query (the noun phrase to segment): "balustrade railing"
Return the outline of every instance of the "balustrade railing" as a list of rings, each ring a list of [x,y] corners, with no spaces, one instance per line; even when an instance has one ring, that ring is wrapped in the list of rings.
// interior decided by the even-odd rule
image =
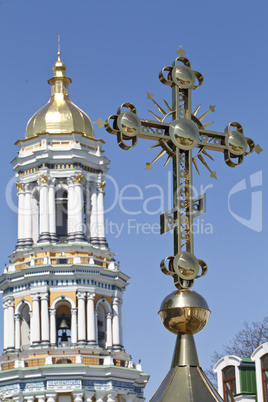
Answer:
[[[45,357],[28,358],[11,361],[0,363],[0,370],[3,371],[7,370],[27,367],[29,368],[34,367],[38,367],[47,365],[62,364],[79,364],[99,366],[113,365],[117,367],[131,368],[141,370],[141,367],[130,360],[113,359],[109,356],[83,355],[74,355],[70,356],[66,355],[62,355],[54,356],[49,355]]]
[[[91,256],[78,255],[76,256],[66,256],[56,256],[32,257],[28,260],[26,260],[7,265],[5,268],[5,272],[12,272],[31,267],[35,266],[44,265],[93,265],[108,269],[115,270],[119,270],[119,265],[113,261],[107,261]]]

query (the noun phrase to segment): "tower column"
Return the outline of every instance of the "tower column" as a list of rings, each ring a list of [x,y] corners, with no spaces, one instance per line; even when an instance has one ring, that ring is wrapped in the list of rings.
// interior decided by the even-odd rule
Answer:
[[[34,402],[35,398],[34,396],[24,396],[24,398],[25,402]]]
[[[112,393],[109,393],[107,396],[107,402],[115,402],[117,401],[116,394]]]
[[[57,395],[55,394],[46,394],[47,400],[47,402],[56,402],[57,398]]]
[[[121,298],[119,298],[119,341],[121,342],[119,342],[123,349],[123,324],[122,313],[122,309],[123,299]]]
[[[48,302],[48,294],[44,294],[42,295],[41,296],[41,326],[42,342],[40,342],[44,345],[48,345],[49,343],[49,321]]]
[[[16,314],[15,317],[15,349],[16,351],[20,351],[21,345],[21,316],[20,314]]]
[[[120,332],[120,318],[121,320],[120,313],[120,300],[118,297],[114,297],[116,298],[113,298],[113,302],[112,306],[113,310],[112,331],[113,335],[113,347],[116,348],[122,348],[121,341]]]
[[[91,293],[88,293],[87,296],[87,343],[90,344],[96,344],[96,338],[95,321],[94,306],[94,302],[95,294]]]
[[[111,349],[113,345],[112,338],[112,315],[111,313],[107,313],[106,318],[106,332],[107,330],[106,337],[106,347],[107,349]]]
[[[39,177],[39,181],[41,185],[40,188],[40,204],[39,208],[40,224],[40,234],[38,242],[50,242],[49,225],[48,204],[48,184],[47,186],[48,177],[43,174],[42,173]]]
[[[73,344],[77,344],[77,310],[76,308],[72,308],[71,311],[71,343]]]
[[[87,392],[86,390],[85,395],[85,402],[92,402],[94,396],[94,392]]]
[[[91,198],[90,187],[90,183],[87,182],[86,185],[86,237],[89,242],[90,240],[90,223],[91,205]]]
[[[10,351],[14,351],[15,347],[15,330],[14,311],[14,302],[13,298],[8,300],[8,312],[7,331],[7,350]]]
[[[35,245],[38,241],[40,232],[39,225],[39,205],[38,198],[40,198],[40,192],[38,197],[38,194],[34,194],[35,189],[38,188],[38,185],[39,184],[35,183],[32,188],[31,204],[32,220],[32,236],[33,242]]]
[[[20,396],[13,396],[13,398],[12,399],[16,402],[23,402],[24,398],[22,395],[18,395]]]
[[[98,234],[98,221],[97,202],[97,186],[95,182],[91,182],[91,205],[90,224],[90,243],[97,246],[99,245]]]
[[[58,241],[58,238],[56,234],[56,213],[55,194],[55,183],[56,181],[57,180],[53,179],[49,181],[48,197],[49,207],[49,230],[51,241],[56,242]]]
[[[18,194],[18,240],[16,246],[16,247],[20,247],[24,245],[24,196],[23,185],[21,184],[17,184]]]
[[[4,302],[3,304],[4,314],[4,321],[3,325],[4,329],[4,339],[3,343],[4,351],[7,349],[8,341],[8,302]]]
[[[40,315],[39,296],[37,295],[32,295],[33,309],[32,324],[31,328],[32,340],[32,345],[39,345],[40,343]]]
[[[32,218],[31,197],[31,186],[28,184],[25,185],[24,202],[24,224],[23,222],[24,228],[24,246],[32,246],[33,242],[32,235]]]
[[[74,240],[75,223],[74,216],[74,210],[76,202],[75,196],[74,183],[73,179],[69,177],[68,182],[68,241],[70,242]]]
[[[96,402],[103,402],[104,399],[106,395],[104,392],[97,392],[95,398]]]
[[[105,236],[105,229],[104,210],[104,193],[102,185],[98,185],[97,199],[98,219],[98,233],[99,245],[104,248],[108,247]]]
[[[82,183],[83,179],[83,175],[82,174],[78,174],[78,175],[74,177],[75,182],[74,184],[74,188],[76,196],[76,202],[74,210],[75,222],[75,230],[74,237],[76,241],[83,241],[85,240],[84,227],[84,205],[83,188]]]
[[[78,344],[85,344],[86,342],[86,327],[85,323],[86,319],[85,314],[85,300],[86,294],[83,292],[79,292],[77,296],[78,300]]]
[[[74,392],[72,393],[74,402],[83,402],[83,392]]]
[[[30,320],[30,345],[32,345],[33,331],[32,332],[33,324],[33,312],[31,311],[29,312]]]
[[[51,346],[55,346],[57,342],[56,335],[56,309],[54,308],[50,308],[49,312],[50,314],[50,340]]]
[[[46,400],[46,399],[45,395],[37,395],[36,397],[38,402],[45,402]]]
[[[98,344],[98,310],[94,310],[95,324],[95,334],[96,344]]]

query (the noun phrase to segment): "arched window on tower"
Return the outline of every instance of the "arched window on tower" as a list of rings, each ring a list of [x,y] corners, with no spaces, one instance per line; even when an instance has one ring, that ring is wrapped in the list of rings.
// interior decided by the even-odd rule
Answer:
[[[86,196],[86,191],[84,191],[83,194],[84,199],[83,206],[83,218],[82,218],[83,220],[84,230],[83,230],[85,235],[87,235],[87,213]]]
[[[69,303],[65,301],[58,303],[56,309],[56,323],[57,343],[58,347],[65,347],[70,346],[71,340],[71,312]]]
[[[56,233],[59,238],[59,239],[64,238],[67,236],[68,232],[68,197],[67,193],[68,192],[63,189],[61,189],[56,192]]]
[[[100,347],[105,348],[105,344],[106,338],[105,333],[106,335],[106,331],[105,312],[105,307],[100,303],[98,306],[98,322],[97,320],[98,328],[98,343]]]
[[[33,195],[31,200],[32,206],[32,233],[33,243],[36,244],[38,240],[39,236],[39,190],[38,192],[37,190],[33,192]]]
[[[25,349],[29,348],[30,344],[30,314],[29,307],[27,303],[24,303],[24,304],[21,310],[21,338],[22,336],[21,342],[22,348]]]
[[[227,366],[223,371],[223,381],[224,397],[224,401],[227,402],[234,402],[234,396],[236,393],[236,386],[235,371],[235,367],[233,366]]]
[[[84,218],[85,234],[88,241],[90,241],[90,226],[91,210],[91,206],[90,191],[88,187],[84,190]]]
[[[261,358],[262,375],[263,393],[263,397],[265,402],[268,402],[268,353]]]

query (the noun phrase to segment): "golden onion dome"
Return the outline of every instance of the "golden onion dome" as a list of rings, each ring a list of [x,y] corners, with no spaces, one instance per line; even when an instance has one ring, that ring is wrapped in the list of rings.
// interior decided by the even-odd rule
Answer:
[[[66,76],[66,65],[60,60],[60,50],[58,53],[58,59],[52,68],[54,75],[48,82],[51,86],[51,97],[47,104],[37,111],[30,119],[27,124],[25,137],[28,138],[43,133],[55,134],[78,133],[84,134],[90,137],[94,137],[94,132],[92,124],[88,116],[77,106],[70,100],[68,93],[68,85],[72,82],[71,79]]]

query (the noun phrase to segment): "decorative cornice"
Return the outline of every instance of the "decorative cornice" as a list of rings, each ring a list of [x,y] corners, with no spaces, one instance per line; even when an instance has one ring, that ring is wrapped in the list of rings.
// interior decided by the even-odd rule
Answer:
[[[39,295],[37,294],[33,294],[31,295],[32,301],[39,301]]]
[[[122,298],[120,298],[117,296],[116,296],[112,298],[112,303],[114,304],[121,305],[123,302]]]
[[[20,192],[22,188],[23,184],[18,182],[15,182],[15,184],[17,188],[18,192]]]
[[[48,301],[49,300],[49,296],[48,293],[44,293],[46,294],[41,294],[40,296],[42,301],[43,300],[47,300]]]
[[[106,185],[106,181],[104,181],[100,183],[100,187],[101,191],[104,191],[104,189]]]
[[[74,179],[77,184],[81,184],[84,178],[84,176],[80,173],[78,174],[75,176],[74,175]]]
[[[49,178],[48,184],[50,185],[48,186],[54,187],[57,183],[58,179],[57,181],[57,178]]]
[[[10,306],[9,305],[7,301],[6,300],[3,304],[3,308],[6,309]]]
[[[7,306],[10,307],[14,307],[15,303],[14,304],[14,299],[9,299],[7,302]]]
[[[46,177],[46,175],[42,173],[38,178],[38,181],[42,184],[46,184],[49,179],[47,175]]]
[[[32,183],[26,183],[24,186],[25,193],[26,192],[31,192],[32,190]]]
[[[67,180],[67,185],[70,186],[74,184],[74,180],[73,177],[68,177]]]
[[[95,395],[99,397],[102,395],[117,395],[123,389],[127,392],[142,397],[144,388],[148,380],[148,375],[140,371],[131,369],[131,377],[126,381],[122,380],[122,374],[126,372],[126,367],[115,367],[111,369],[111,373],[108,378],[95,380],[97,379],[92,375],[90,368],[86,370],[85,378],[81,379],[77,378],[81,373],[81,369],[72,365],[73,374],[70,375],[70,369],[66,372],[66,367],[60,367],[60,374],[64,377],[51,379],[48,374],[43,372],[42,368],[36,367],[35,374],[38,375],[34,378],[28,378],[28,374],[19,368],[13,369],[10,376],[1,381],[0,386],[1,391],[16,393],[20,391],[27,394],[29,399],[31,395],[43,396],[44,391],[47,398],[52,397],[56,397],[55,391],[64,391],[71,386],[72,390],[72,394],[78,396],[85,392],[85,396],[90,396]],[[95,366],[99,373],[99,377],[102,378],[107,375],[105,365]],[[14,377],[19,380],[14,384]],[[120,369],[121,373],[117,373]]]
[[[86,293],[84,292],[80,292],[77,294],[77,298],[80,299],[85,299],[86,297]]]
[[[90,183],[91,189],[92,192],[96,191],[98,186],[98,185],[95,181],[91,181]]]

